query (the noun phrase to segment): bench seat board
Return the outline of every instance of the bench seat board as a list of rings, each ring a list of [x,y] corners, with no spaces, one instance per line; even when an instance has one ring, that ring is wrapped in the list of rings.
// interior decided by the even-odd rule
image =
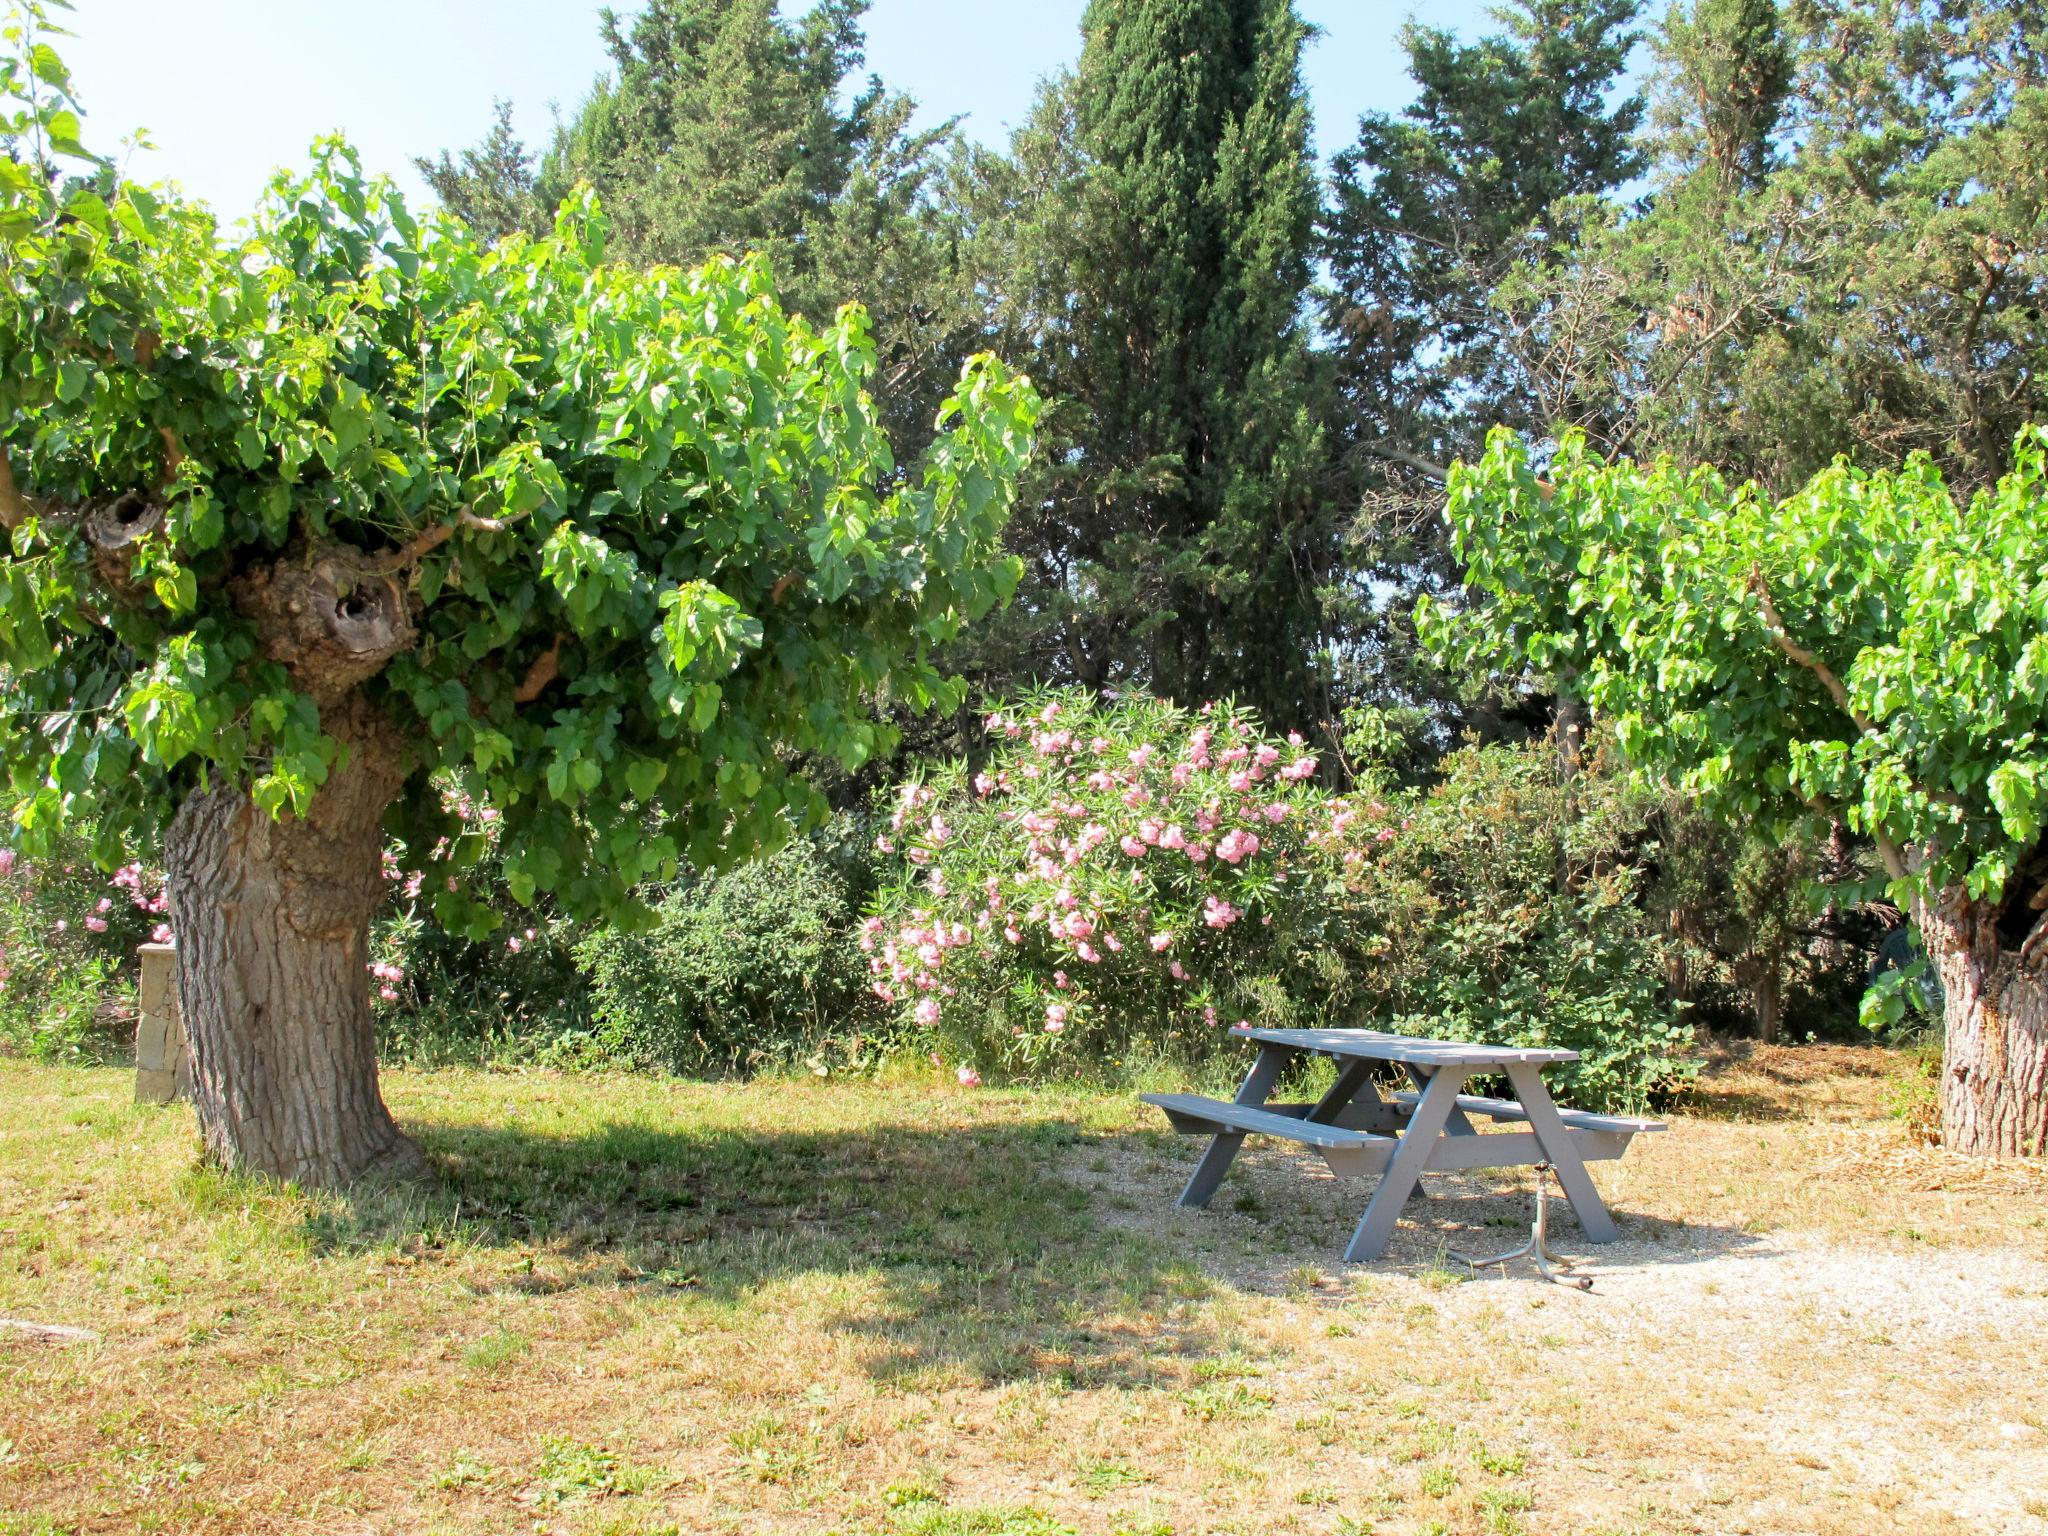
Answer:
[[[1611,1115],[1559,1107],[1557,1113],[1566,1126],[1576,1130],[1635,1133],[1660,1132],[1668,1128],[1665,1122],[1649,1118]],[[1511,1101],[1471,1095],[1459,1095],[1457,1102],[1460,1109],[1497,1120],[1526,1122],[1529,1116],[1522,1106]],[[1412,1092],[1397,1092],[1389,1097],[1410,1113],[1420,1096]]]
[[[1255,1109],[1194,1095],[1150,1094],[1141,1097],[1165,1111],[1177,1132],[1190,1135],[1263,1134],[1309,1146],[1321,1152],[1339,1177],[1365,1177],[1380,1174],[1396,1142],[1395,1137],[1308,1122],[1303,1117],[1310,1106],[1293,1104]],[[1441,1172],[1533,1165],[1547,1160],[1534,1133],[1524,1131],[1441,1138],[1432,1148],[1424,1171]],[[1582,1161],[1618,1160],[1626,1153],[1634,1129],[1610,1130],[1568,1126],[1569,1135]]]

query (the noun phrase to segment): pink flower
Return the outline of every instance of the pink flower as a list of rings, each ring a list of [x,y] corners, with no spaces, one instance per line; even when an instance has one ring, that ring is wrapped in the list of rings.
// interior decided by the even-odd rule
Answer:
[[[96,913],[102,915],[111,910],[113,904],[111,898],[102,897],[97,903],[95,909]]]
[[[1281,754],[1278,749],[1268,744],[1262,744],[1255,750],[1254,759],[1260,767],[1270,767],[1279,760]]]
[[[98,934],[107,932],[109,926],[105,918],[96,915],[86,917],[84,921],[86,928],[93,933]]]
[[[992,793],[995,787],[995,780],[986,772],[976,773],[973,783],[976,794],[984,797]]]
[[[1279,777],[1296,782],[1313,776],[1317,768],[1317,759],[1312,756],[1303,756],[1279,770]]]
[[[1163,931],[1152,934],[1148,942],[1153,952],[1163,952],[1170,948],[1173,942],[1173,936],[1170,932]]]
[[[1241,830],[1231,830],[1219,841],[1216,848],[1217,856],[1229,864],[1236,865],[1242,860],[1256,855],[1261,847],[1260,840],[1255,834]]]
[[[1134,769],[1143,770],[1148,764],[1154,754],[1154,747],[1150,744],[1144,744],[1128,753],[1128,760]]]
[[[1105,932],[1104,937],[1107,948],[1113,952],[1121,952],[1124,946],[1114,933]]]
[[[971,1066],[962,1065],[956,1072],[956,1077],[959,1084],[964,1087],[971,1088],[979,1087],[982,1080],[979,1073]]]
[[[1276,824],[1284,821],[1289,811],[1288,806],[1283,802],[1276,801],[1264,807],[1263,812],[1264,817],[1269,823]]]
[[[1023,935],[1021,931],[1012,925],[1006,925],[1003,931],[1006,941],[1013,945],[1021,942]]]
[[[936,998],[928,996],[920,1000],[914,1010],[914,1016],[919,1024],[932,1025],[939,1023],[941,1011],[939,1002]]]
[[[1179,961],[1175,960],[1170,964],[1169,971],[1174,979],[1183,981],[1187,980],[1187,973]]]
[[[1177,823],[1167,826],[1159,837],[1158,845],[1169,850],[1180,850],[1187,846],[1185,833]]]
[[[1229,774],[1227,780],[1228,786],[1232,791],[1241,793],[1250,790],[1252,783],[1250,772],[1238,770]]]
[[[1211,895],[1206,901],[1204,911],[1204,921],[1209,927],[1221,930],[1230,926],[1242,916],[1241,911],[1230,903]]]
[[[158,944],[169,944],[174,942],[174,933],[169,924],[159,924],[152,930],[152,942]]]
[[[1210,851],[1206,844],[1199,843],[1189,844],[1186,850],[1188,858],[1196,864],[1204,863],[1209,856]]]
[[[1376,841],[1382,844],[1394,841],[1396,834],[1391,828],[1381,828],[1376,835]]]
[[[1068,1009],[1064,1004],[1055,1002],[1047,1005],[1045,1012],[1046,1027],[1048,1031],[1053,1031],[1064,1025],[1068,1017]]]
[[[1098,963],[1100,959],[1100,953],[1085,941],[1078,944],[1076,948],[1076,954],[1083,961],[1089,963]]]
[[[506,945],[508,952],[517,954],[523,946],[522,941],[518,936],[511,936],[507,941]]]
[[[396,1002],[399,994],[390,986],[386,985],[379,988],[378,995],[384,1002]]]
[[[1068,988],[1070,984],[1068,973],[1061,969],[1054,972],[1054,980],[1056,987],[1063,989]]]
[[[11,875],[15,867],[17,855],[13,848],[0,848],[0,877]]]
[[[1127,834],[1121,839],[1120,846],[1125,855],[1132,858],[1143,858],[1147,851],[1147,845],[1137,837]]]

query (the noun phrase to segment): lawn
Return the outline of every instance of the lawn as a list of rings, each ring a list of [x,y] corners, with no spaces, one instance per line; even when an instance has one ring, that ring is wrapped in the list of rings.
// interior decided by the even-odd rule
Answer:
[[[1661,1135],[1594,1171],[1624,1227],[1621,1245],[1589,1249],[1567,1217],[1556,1239],[1598,1275],[1590,1296],[1516,1277],[1463,1281],[1445,1249],[1508,1247],[1528,1202],[1515,1175],[1446,1178],[1410,1210],[1387,1262],[1347,1267],[1336,1259],[1363,1195],[1255,1144],[1204,1215],[1169,1210],[1193,1153],[1119,1093],[967,1090],[927,1081],[710,1084],[457,1072],[391,1074],[388,1096],[440,1169],[435,1190],[312,1199],[196,1169],[189,1112],[131,1107],[128,1073],[0,1063],[0,1317],[92,1327],[98,1342],[66,1345],[0,1330],[0,1532],[840,1532],[850,1536],[1056,1536],[1060,1533],[2016,1532],[2047,1523],[2048,1180],[2035,1168],[1965,1163],[1913,1144],[1882,1107],[1908,1063],[1885,1051],[1811,1047],[1727,1055]]]

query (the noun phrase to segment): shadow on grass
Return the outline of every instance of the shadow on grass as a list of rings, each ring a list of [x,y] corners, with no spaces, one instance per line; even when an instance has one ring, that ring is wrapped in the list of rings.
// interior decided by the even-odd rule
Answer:
[[[460,1250],[480,1290],[537,1296],[590,1288],[739,1312],[791,1304],[776,1286],[794,1280],[822,1282],[833,1331],[865,1339],[867,1368],[880,1380],[963,1374],[980,1381],[1048,1380],[1071,1386],[1159,1384],[1185,1375],[1175,1358],[1201,1356],[1217,1345],[1199,1325],[1161,1336],[1156,1320],[1161,1309],[1217,1291],[1200,1266],[1162,1244],[1105,1228],[1092,1216],[1090,1195],[1058,1171],[1083,1141],[1164,1142],[1151,1133],[1097,1139],[1066,1119],[926,1129],[896,1124],[823,1132],[609,1123],[579,1134],[414,1122],[412,1128],[439,1177],[433,1184],[366,1189],[315,1208],[309,1233],[315,1252]]]

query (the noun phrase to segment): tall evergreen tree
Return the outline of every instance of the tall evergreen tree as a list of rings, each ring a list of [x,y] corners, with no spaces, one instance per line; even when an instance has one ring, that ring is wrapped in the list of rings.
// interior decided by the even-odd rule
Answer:
[[[1310,31],[1289,0],[1094,0],[1086,13],[1079,71],[1050,83],[1009,159],[981,167],[982,249],[1002,296],[995,323],[1034,351],[1032,373],[1059,400],[1038,507],[1017,528],[1032,575],[1011,631],[1026,638],[1009,661],[1096,686],[1133,682],[1190,702],[1233,693],[1280,721],[1314,721],[1326,711],[1323,592],[1338,559],[1337,531],[1322,476],[1305,318],[1317,193],[1299,56]]]
[[[1402,34],[1417,99],[1399,116],[1374,113],[1361,118],[1356,140],[1335,158],[1324,240],[1332,278],[1325,311],[1357,444],[1442,462],[1475,448],[1493,423],[1529,420],[1532,402],[1490,293],[1515,262],[1552,242],[1551,210],[1560,200],[1610,191],[1640,173],[1644,161],[1632,142],[1646,105],[1638,93],[1613,101],[1638,35],[1632,28],[1641,0],[1517,0],[1495,13],[1505,31],[1467,44],[1443,29],[1410,22]]]

